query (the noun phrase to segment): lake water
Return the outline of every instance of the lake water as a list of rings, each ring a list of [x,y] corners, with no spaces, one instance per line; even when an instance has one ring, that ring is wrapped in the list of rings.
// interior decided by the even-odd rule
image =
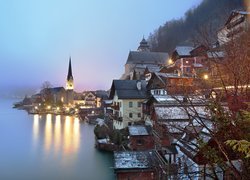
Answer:
[[[7,100],[1,99],[0,102],[0,179],[6,180],[11,179],[32,179],[32,180],[36,179],[46,180],[51,179],[55,180],[59,179],[72,180],[76,179],[87,180],[110,180],[115,179],[112,167],[113,165],[113,155],[110,153],[101,152],[95,149],[94,144],[94,134],[93,132],[94,126],[89,125],[81,121],[77,118],[67,116],[41,115],[30,115],[23,111],[15,109],[12,109],[12,105],[15,100]]]

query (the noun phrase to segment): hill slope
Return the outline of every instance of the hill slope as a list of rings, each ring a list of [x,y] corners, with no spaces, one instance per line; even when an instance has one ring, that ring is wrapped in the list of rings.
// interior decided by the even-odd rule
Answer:
[[[186,44],[194,44],[195,37],[203,31],[203,33],[207,33],[211,41],[214,41],[216,35],[216,31],[224,24],[229,15],[232,10],[237,9],[244,9],[244,4],[243,0],[203,0],[201,4],[195,8],[190,10],[186,12],[185,16],[181,19],[177,20],[172,20],[167,22],[162,26],[161,26],[149,35],[148,41],[151,46],[152,51],[160,52],[171,52],[177,45]]]

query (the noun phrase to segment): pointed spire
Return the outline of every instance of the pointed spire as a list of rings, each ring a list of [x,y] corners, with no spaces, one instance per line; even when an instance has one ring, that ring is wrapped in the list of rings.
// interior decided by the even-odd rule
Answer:
[[[140,51],[150,51],[149,46],[147,41],[145,39],[143,34],[143,37],[137,50]]]
[[[69,62],[68,73],[67,78],[68,82],[70,80],[73,80],[72,70],[71,63],[71,57],[70,55]]]

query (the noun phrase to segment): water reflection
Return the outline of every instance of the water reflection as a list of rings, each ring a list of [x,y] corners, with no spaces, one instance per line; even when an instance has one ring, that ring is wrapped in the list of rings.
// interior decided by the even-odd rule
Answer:
[[[45,115],[39,117],[39,115],[34,115],[33,122],[33,144],[35,145],[39,144],[43,147],[40,148],[43,149],[45,154],[50,155],[53,153],[57,156],[64,155],[66,155],[79,152],[78,151],[80,142],[80,122],[78,118],[70,117],[72,116],[68,116],[54,115],[49,114]],[[43,143],[38,143],[41,141]]]
[[[58,115],[57,114],[55,122],[54,135],[54,144],[55,152],[57,153],[59,151],[61,143],[61,117],[62,116]]]
[[[44,131],[45,137],[45,141],[44,143],[45,147],[45,151],[49,153],[52,142],[52,116],[51,114],[47,114],[46,116],[45,129],[45,133]]]
[[[34,115],[33,130],[33,139],[36,143],[38,137],[39,131],[39,115],[35,114],[37,115]]]

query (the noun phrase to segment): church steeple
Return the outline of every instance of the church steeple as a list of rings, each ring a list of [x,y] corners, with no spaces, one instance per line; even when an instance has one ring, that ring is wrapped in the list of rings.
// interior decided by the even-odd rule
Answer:
[[[141,41],[139,46],[137,50],[140,51],[150,51],[150,49],[148,43],[145,39],[143,35],[143,39]]]
[[[73,90],[74,88],[73,77],[72,73],[71,60],[71,56],[69,59],[69,63],[68,72],[66,86],[66,90]]]

